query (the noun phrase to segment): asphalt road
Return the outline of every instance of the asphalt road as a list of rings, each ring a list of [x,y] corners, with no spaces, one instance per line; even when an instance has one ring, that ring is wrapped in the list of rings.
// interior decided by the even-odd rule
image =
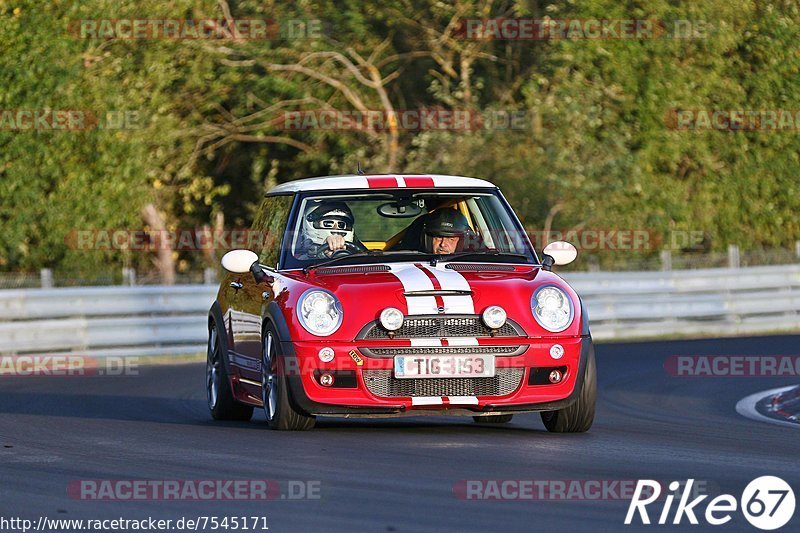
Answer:
[[[264,516],[271,531],[574,531],[673,530],[673,526],[623,527],[628,499],[516,501],[464,500],[453,490],[460,480],[672,480],[699,479],[712,493],[727,492],[738,498],[749,481],[763,475],[778,475],[791,484],[800,499],[800,435],[797,430],[748,420],[735,413],[736,401],[753,392],[797,383],[797,378],[681,378],[669,376],[663,366],[666,356],[683,354],[796,355],[800,336],[770,337],[598,345],[599,399],[595,425],[587,435],[547,434],[537,414],[518,415],[505,427],[478,426],[471,419],[426,417],[385,420],[322,419],[311,433],[270,432],[260,411],[251,423],[220,423],[210,420],[204,399],[204,366],[198,363],[140,368],[137,377],[0,377],[0,512],[1,517],[109,519]],[[185,480],[265,479],[278,481],[285,496],[290,481],[318,481],[319,499],[252,501],[86,501],[67,494],[70,483],[86,480]],[[756,531],[738,511],[725,527],[697,526],[692,530]],[[800,509],[784,530],[799,530]],[[660,505],[649,513],[654,521],[661,512]]]

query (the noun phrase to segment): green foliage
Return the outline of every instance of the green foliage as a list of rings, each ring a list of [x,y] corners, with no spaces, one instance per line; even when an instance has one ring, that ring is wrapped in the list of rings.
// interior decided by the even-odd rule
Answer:
[[[284,131],[277,122],[249,122],[248,140],[224,139],[238,121],[280,102],[302,101],[285,109],[353,108],[351,101],[330,85],[296,72],[273,71],[270,66],[305,62],[313,52],[333,52],[382,61],[380,75],[399,74],[386,84],[387,96],[396,109],[467,109],[473,112],[518,111],[526,114],[525,130],[400,131],[395,171],[436,172],[484,177],[498,182],[528,227],[539,229],[549,217],[554,228],[646,229],[663,235],[672,230],[702,230],[709,248],[718,252],[735,242],[746,248],[789,246],[800,237],[800,187],[796,175],[800,142],[797,131],[680,131],[670,127],[671,109],[800,110],[800,9],[794,0],[704,0],[693,2],[617,0],[502,2],[405,0],[392,5],[379,2],[288,2],[245,0],[228,2],[234,18],[321,19],[323,37],[242,41],[79,39],[67,32],[70,20],[126,18],[221,19],[219,1],[0,0],[0,110],[32,109],[87,110],[104,119],[107,112],[133,110],[137,120],[129,128],[80,131],[0,131],[0,270],[35,270],[44,266],[79,275],[122,264],[151,269],[152,255],[145,253],[76,250],[69,237],[75,229],[142,229],[141,206],[154,202],[172,229],[199,227],[223,212],[227,227],[248,226],[265,187],[304,176],[355,171],[356,160],[372,171],[386,168],[391,143],[387,134],[331,130]],[[667,38],[632,40],[468,41],[441,35],[448,23],[462,17],[657,18],[669,28],[678,20],[705,21],[711,29],[700,38]],[[380,93],[360,83],[333,59],[314,63],[315,68],[344,80],[370,109],[383,109]],[[203,264],[202,254],[182,253],[179,264],[187,270]]]

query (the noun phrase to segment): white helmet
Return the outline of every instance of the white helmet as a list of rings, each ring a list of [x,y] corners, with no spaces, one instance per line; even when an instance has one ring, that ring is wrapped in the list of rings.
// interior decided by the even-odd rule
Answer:
[[[316,207],[312,206],[303,218],[303,232],[314,244],[319,245],[323,244],[329,236],[336,234],[343,236],[346,242],[353,242],[354,234],[353,230],[354,218],[352,212],[346,204],[341,202],[325,202]]]

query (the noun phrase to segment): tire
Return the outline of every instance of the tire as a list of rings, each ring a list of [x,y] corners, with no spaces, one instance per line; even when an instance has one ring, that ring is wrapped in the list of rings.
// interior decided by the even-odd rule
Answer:
[[[270,428],[275,430],[294,431],[303,431],[312,429],[315,424],[315,417],[306,415],[294,409],[291,404],[288,389],[287,378],[283,372],[278,372],[279,352],[279,343],[272,325],[268,325],[262,337],[262,398],[265,414]]]
[[[595,413],[597,380],[594,350],[590,349],[585,371],[583,384],[578,400],[569,406],[559,410],[542,412],[541,415],[542,421],[549,432],[560,433],[579,433],[588,431],[592,425]]]
[[[513,417],[513,414],[503,414],[501,415],[475,416],[473,416],[473,420],[477,423],[482,424],[498,424],[507,423],[511,421]]]
[[[223,359],[222,346],[215,324],[211,323],[209,330],[209,340],[207,354],[206,385],[208,407],[214,420],[226,420],[249,421],[253,413],[253,407],[242,404],[235,400],[231,389],[230,382]]]

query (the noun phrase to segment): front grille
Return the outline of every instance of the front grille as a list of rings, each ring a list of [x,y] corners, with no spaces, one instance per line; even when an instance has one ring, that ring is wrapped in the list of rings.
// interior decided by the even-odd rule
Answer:
[[[469,337],[486,337],[491,336],[492,330],[484,325],[479,315],[427,315],[415,317],[406,317],[401,328],[395,332],[394,338],[426,338]],[[378,323],[374,322],[369,324],[358,338],[369,339],[385,339],[390,338],[388,330],[383,329]],[[495,332],[495,336],[503,337],[518,336],[524,335],[521,329],[509,320]]]
[[[503,356],[516,355],[524,351],[522,346],[518,345],[514,346],[462,346],[455,347],[451,346],[435,347],[395,347],[375,348],[359,347],[359,350],[368,357],[392,357],[396,355],[458,355],[489,354]]]
[[[440,396],[502,396],[514,392],[519,386],[524,374],[524,368],[497,368],[495,377],[467,378],[433,378],[411,379],[395,379],[392,370],[363,370],[364,379],[368,389],[376,396],[387,397],[417,397]]]

